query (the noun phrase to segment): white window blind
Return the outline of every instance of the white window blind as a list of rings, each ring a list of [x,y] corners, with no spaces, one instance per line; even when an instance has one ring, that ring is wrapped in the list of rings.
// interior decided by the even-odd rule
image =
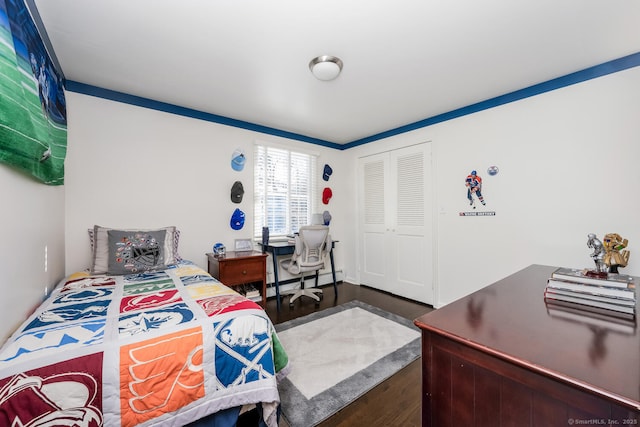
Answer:
[[[254,237],[259,239],[262,233],[262,227],[269,227],[270,238],[284,237],[298,231],[300,226],[310,224],[311,216],[314,211],[316,198],[316,156],[311,154],[292,151],[286,149],[260,145],[256,145],[254,151]]]

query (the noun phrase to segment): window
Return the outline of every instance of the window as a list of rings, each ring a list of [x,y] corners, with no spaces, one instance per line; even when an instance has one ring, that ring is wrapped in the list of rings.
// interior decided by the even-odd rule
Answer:
[[[260,145],[256,145],[254,153],[254,237],[260,239],[263,226],[269,227],[270,238],[284,237],[298,231],[299,227],[310,223],[316,200],[316,156],[312,154],[292,151],[286,149]]]

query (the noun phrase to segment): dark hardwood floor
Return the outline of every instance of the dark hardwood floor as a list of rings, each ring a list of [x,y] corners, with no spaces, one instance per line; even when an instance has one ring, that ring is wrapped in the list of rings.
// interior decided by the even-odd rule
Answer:
[[[321,423],[319,427],[342,426],[389,426],[416,427],[421,425],[421,369],[420,358],[406,367],[327,420]],[[276,324],[354,300],[358,300],[412,320],[432,310],[430,306],[398,297],[364,286],[359,286],[342,282],[338,286],[338,298],[335,297],[333,285],[323,287],[323,299],[319,306],[309,298],[301,298],[295,302],[293,308],[289,307],[287,296],[283,301],[280,312],[278,312],[275,298],[268,299],[265,309],[275,325]],[[290,427],[286,421],[281,419],[280,427]]]

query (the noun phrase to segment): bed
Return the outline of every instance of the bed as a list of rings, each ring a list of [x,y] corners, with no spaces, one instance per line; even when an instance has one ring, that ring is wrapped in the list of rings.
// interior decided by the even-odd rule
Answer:
[[[198,266],[177,256],[177,237],[169,231],[152,235],[147,232],[94,228],[92,269],[65,277],[45,301],[16,331],[0,349],[0,425],[13,426],[77,425],[82,426],[180,426],[204,420],[214,425],[216,416],[237,417],[240,408],[247,405],[258,405],[263,425],[276,426],[279,401],[277,383],[289,368],[286,353],[282,348],[269,318],[259,305],[220,283]]]

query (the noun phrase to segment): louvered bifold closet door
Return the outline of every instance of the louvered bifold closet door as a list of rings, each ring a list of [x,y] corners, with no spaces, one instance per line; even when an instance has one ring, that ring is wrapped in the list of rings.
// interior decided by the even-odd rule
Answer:
[[[384,153],[361,158],[359,166],[359,214],[360,230],[359,234],[360,282],[381,290],[390,291],[388,276],[389,264],[388,253],[389,237],[387,227],[388,208],[385,197],[388,185],[387,180],[389,164],[389,153]]]
[[[432,208],[430,143],[417,145],[360,158],[360,239],[360,283],[429,304],[433,304]]]

